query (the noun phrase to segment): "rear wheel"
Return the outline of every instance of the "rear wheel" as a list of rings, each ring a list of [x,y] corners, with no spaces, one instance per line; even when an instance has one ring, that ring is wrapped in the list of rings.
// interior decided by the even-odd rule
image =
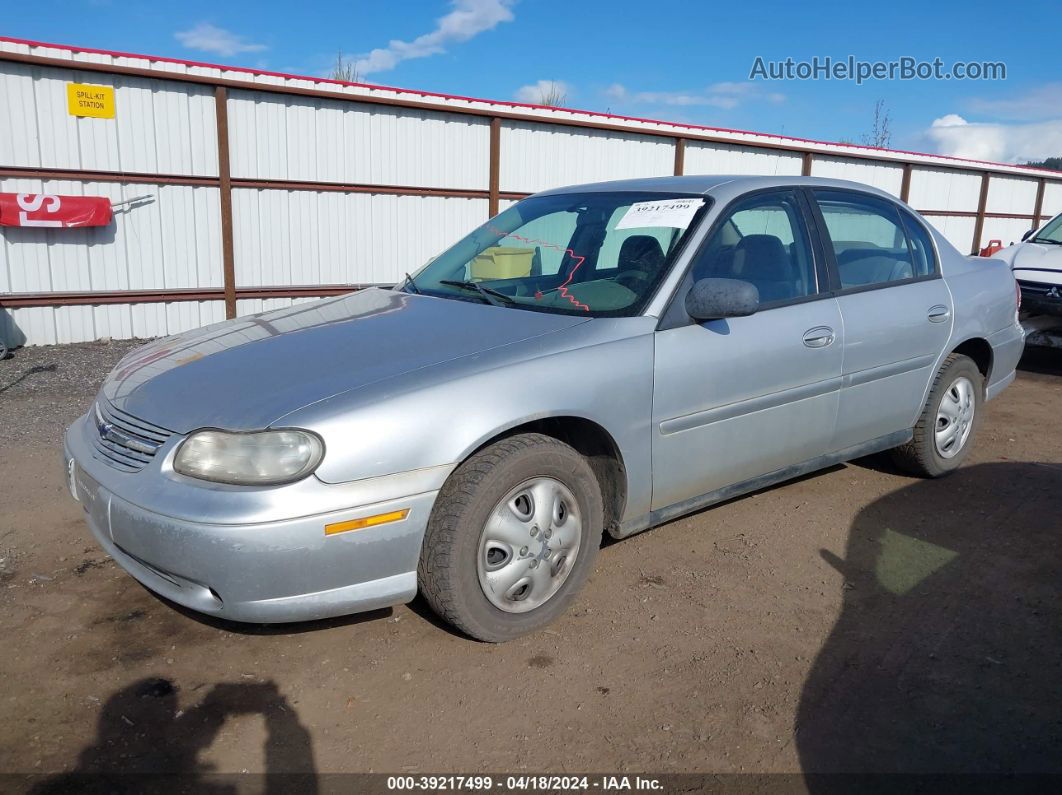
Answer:
[[[599,484],[587,461],[567,444],[541,434],[522,434],[498,441],[474,455],[456,470],[441,490],[428,525],[418,571],[419,589],[438,615],[474,638],[494,642],[512,639],[545,626],[566,609],[590,572],[602,535],[603,505]]]
[[[926,477],[940,477],[958,468],[968,454],[980,416],[980,409],[983,398],[983,376],[971,359],[963,355],[953,353],[946,358],[935,379],[922,414],[914,429],[911,441],[893,451],[893,458],[899,466],[910,473]]]

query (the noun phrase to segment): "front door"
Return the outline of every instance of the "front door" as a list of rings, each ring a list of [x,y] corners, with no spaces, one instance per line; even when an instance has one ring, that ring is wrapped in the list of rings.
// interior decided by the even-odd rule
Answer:
[[[826,453],[835,425],[841,376],[843,338],[840,311],[813,256],[802,201],[796,190],[774,190],[743,197],[727,208],[697,255],[686,283],[698,278],[717,277],[744,279],[758,286],[761,308],[752,316],[686,324],[656,332],[653,422],[653,510],[658,510],[806,461]]]

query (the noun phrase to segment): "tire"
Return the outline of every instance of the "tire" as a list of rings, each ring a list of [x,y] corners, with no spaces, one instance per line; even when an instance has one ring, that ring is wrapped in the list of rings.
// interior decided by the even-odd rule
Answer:
[[[443,619],[471,637],[488,642],[504,642],[542,628],[564,612],[589,575],[601,541],[604,511],[600,486],[588,462],[571,447],[551,437],[530,432],[503,439],[476,453],[453,472],[441,490],[429,519],[418,569],[418,587],[433,610]]]
[[[973,360],[963,355],[952,353],[945,360],[932,384],[923,412],[913,430],[913,437],[909,442],[892,450],[894,462],[904,471],[922,477],[941,477],[959,468],[969,453],[980,420],[984,391],[983,377]],[[945,441],[942,445],[938,440],[938,430]],[[957,415],[946,424],[951,413]]]

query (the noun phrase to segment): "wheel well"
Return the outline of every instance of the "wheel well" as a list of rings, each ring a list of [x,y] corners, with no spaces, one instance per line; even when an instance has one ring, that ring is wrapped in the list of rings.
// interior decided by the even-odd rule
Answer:
[[[569,416],[543,418],[511,428],[483,443],[478,449],[482,449],[500,439],[523,433],[538,433],[555,438],[569,445],[587,459],[599,483],[605,508],[604,525],[606,532],[621,521],[627,497],[627,486],[626,471],[619,448],[610,434],[600,425],[584,418]]]
[[[967,356],[974,361],[979,370],[983,374],[987,386],[993,362],[993,352],[990,344],[982,338],[973,338],[965,341],[955,348],[953,352]]]

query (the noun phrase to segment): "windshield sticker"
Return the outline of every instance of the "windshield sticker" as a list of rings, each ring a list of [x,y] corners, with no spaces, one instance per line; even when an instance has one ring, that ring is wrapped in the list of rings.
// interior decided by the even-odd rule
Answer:
[[[688,226],[696,212],[704,205],[704,199],[684,198],[641,202],[633,203],[616,226],[616,230],[653,227],[669,227],[684,229]]]

